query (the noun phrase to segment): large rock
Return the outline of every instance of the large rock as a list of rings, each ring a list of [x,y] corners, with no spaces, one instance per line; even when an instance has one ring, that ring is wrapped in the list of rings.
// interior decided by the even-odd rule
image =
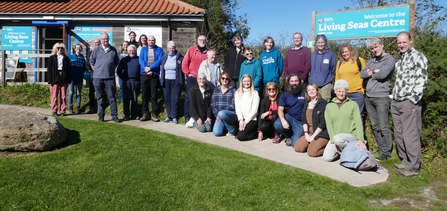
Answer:
[[[52,117],[49,117],[37,112],[30,112],[19,106],[14,106],[0,105],[0,151],[47,151],[63,142],[67,139],[67,133],[65,129],[58,120]]]

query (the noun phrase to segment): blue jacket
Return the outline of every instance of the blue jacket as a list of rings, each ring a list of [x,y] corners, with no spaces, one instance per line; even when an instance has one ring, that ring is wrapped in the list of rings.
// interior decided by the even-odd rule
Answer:
[[[265,50],[261,53],[260,58],[262,68],[263,78],[263,84],[265,87],[268,82],[274,82],[278,85],[279,85],[281,74],[282,76],[283,70],[283,59],[281,53],[275,48],[273,48],[268,52]]]
[[[349,141],[349,142],[345,148],[343,148],[342,153],[340,157],[340,165],[344,166],[348,168],[357,169],[368,156],[369,151],[365,150],[364,152],[361,152],[360,149],[355,147],[357,140],[351,140],[353,141]]]
[[[73,81],[78,81],[83,80],[85,70],[86,72],[87,70],[87,68],[86,61],[83,55],[81,53],[78,57],[76,54],[71,54],[70,57],[71,68],[72,78]]]
[[[183,60],[184,56],[180,53],[177,51],[176,50],[175,55],[177,63],[176,68],[176,84],[180,86],[184,85],[184,78],[185,78],[184,74],[182,70],[182,66],[181,64]],[[168,53],[163,55],[160,67],[160,84],[162,88],[165,84],[165,71],[164,66],[166,62],[169,55]]]
[[[150,65],[151,71],[153,71],[153,76],[159,76],[160,72],[160,67],[163,55],[163,49],[155,45],[154,49],[153,47],[154,53],[154,63]],[[139,55],[139,62],[141,67],[140,71],[140,75],[146,75],[146,73],[144,70],[144,69],[147,65],[148,50],[148,46],[146,46],[142,48]]]
[[[256,91],[260,92],[262,79],[262,72],[261,65],[259,60],[255,58],[254,57],[251,61],[245,60],[242,64],[240,70],[239,81],[241,81],[242,76],[246,74],[252,75],[251,76],[253,80],[253,84]]]
[[[319,53],[316,51],[311,54],[311,64],[310,79],[310,83],[312,83],[316,84],[320,88],[332,82],[334,78],[334,75],[336,70],[336,66],[337,60],[333,52],[329,50],[325,50],[323,53]]]

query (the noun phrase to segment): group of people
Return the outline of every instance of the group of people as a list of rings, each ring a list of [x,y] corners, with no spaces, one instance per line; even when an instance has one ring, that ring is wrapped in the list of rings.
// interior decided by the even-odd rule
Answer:
[[[120,54],[108,41],[108,33],[101,34],[100,47],[93,48],[87,63],[80,53],[82,46],[77,45],[71,59],[64,53],[65,46],[60,42],[55,45],[48,66],[52,113],[57,114],[57,94],[60,89],[62,101],[59,113],[65,115],[65,94],[67,87],[78,87],[84,71],[90,65],[97,102],[99,121],[104,121],[105,94],[107,94],[113,121],[121,122],[117,114],[115,95],[115,72],[120,78],[125,121],[134,119],[158,121],[157,89],[159,84],[163,89],[167,118],[162,122],[178,124],[179,99],[182,89],[186,86],[186,97],[184,107],[186,127],[195,128],[201,132],[213,132],[215,136],[233,136],[240,141],[271,138],[273,143],[279,143],[283,140],[297,152],[307,152],[311,157],[323,156],[325,161],[335,161],[349,142],[354,141],[359,151],[368,150],[364,135],[365,107],[368,114],[373,132],[379,147],[377,160],[384,160],[390,157],[392,149],[392,135],[388,119],[390,104],[398,154],[403,162],[393,165],[401,176],[417,176],[420,168],[421,148],[420,144],[421,130],[421,98],[427,83],[427,60],[424,55],[413,48],[411,35],[407,32],[397,34],[397,43],[400,54],[397,63],[392,55],[385,53],[381,38],[370,39],[368,46],[375,56],[367,62],[359,56],[353,46],[348,43],[342,45],[339,52],[339,62],[327,45],[326,35],[316,35],[314,52],[302,44],[302,34],[298,32],[293,35],[293,48],[289,49],[283,59],[271,36],[264,40],[264,48],[259,59],[254,58],[252,49],[244,47],[242,37],[238,35],[233,37],[234,45],[227,51],[223,66],[216,59],[216,50],[206,48],[206,36],[200,35],[195,46],[190,47],[184,56],[177,51],[174,41],[167,42],[167,54],[157,45],[154,36],[140,35],[139,42],[135,41],[135,32],[128,35],[132,39],[122,44]],[[80,88],[76,88],[76,111],[73,110],[69,93],[69,111],[79,113]],[[141,89],[142,95],[142,118],[138,117],[137,101]],[[390,95],[391,79],[395,70],[397,75],[395,85]],[[282,77],[286,82],[282,94],[278,87]],[[149,111],[149,100],[152,106]]]

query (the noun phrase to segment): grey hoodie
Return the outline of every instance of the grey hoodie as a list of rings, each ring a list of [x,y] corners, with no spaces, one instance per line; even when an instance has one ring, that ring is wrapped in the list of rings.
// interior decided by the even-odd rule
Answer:
[[[369,79],[365,90],[368,97],[389,97],[390,91],[390,84],[392,76],[394,71],[395,65],[395,60],[393,56],[389,54],[387,54],[378,61],[377,62],[375,57],[368,61],[365,68],[360,72],[360,77],[364,79]],[[374,73],[370,78],[368,75],[367,69],[373,70],[378,69],[381,71]]]

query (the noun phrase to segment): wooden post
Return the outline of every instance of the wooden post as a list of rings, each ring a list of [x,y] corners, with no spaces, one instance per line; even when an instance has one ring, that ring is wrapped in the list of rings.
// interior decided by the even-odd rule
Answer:
[[[1,68],[2,76],[2,83],[3,87],[6,87],[6,51],[4,50],[3,49],[1,57],[2,61],[2,70]]]
[[[414,39],[415,41],[414,37],[415,25],[414,27],[415,19],[415,4],[414,0],[410,0],[410,4],[409,2],[410,8],[410,34],[412,38],[413,42],[413,46],[414,44]]]

